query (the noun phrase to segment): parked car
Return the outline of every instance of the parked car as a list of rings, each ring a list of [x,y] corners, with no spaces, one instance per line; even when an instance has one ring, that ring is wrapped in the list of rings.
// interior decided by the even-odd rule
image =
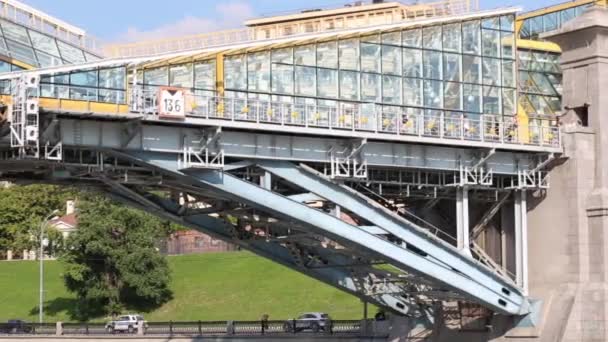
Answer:
[[[109,321],[106,325],[106,330],[111,333],[118,332],[125,332],[132,333],[136,332],[142,323],[145,330],[147,327],[147,323],[141,315],[131,314],[120,316],[115,320]]]
[[[321,330],[326,331],[330,329],[331,325],[331,319],[328,314],[324,313],[316,312],[311,312],[307,313],[304,313],[296,319],[290,319],[285,322],[283,327],[285,332],[297,332],[305,330],[310,330],[313,332],[318,332]]]
[[[27,334],[32,332],[32,326],[25,321],[18,319],[13,319],[6,321],[8,322],[0,325],[0,332],[7,334]]]

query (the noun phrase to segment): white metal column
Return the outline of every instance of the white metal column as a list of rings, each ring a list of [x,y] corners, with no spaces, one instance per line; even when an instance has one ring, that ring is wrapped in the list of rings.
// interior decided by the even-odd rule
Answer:
[[[514,226],[515,226],[514,232],[515,242],[516,283],[523,289],[525,296],[528,292],[528,259],[527,236],[528,238],[527,229],[527,205],[526,192],[525,190],[515,192],[514,214],[515,214]]]
[[[522,255],[521,259],[522,263],[522,287],[524,295],[528,295],[528,240],[527,223],[527,195],[526,190],[521,190],[521,204],[520,206],[521,212],[520,216],[521,220],[521,251]]]
[[[470,233],[469,216],[468,193],[468,187],[458,187],[457,190],[456,213],[457,221],[457,247],[463,254],[471,256],[470,247]]]

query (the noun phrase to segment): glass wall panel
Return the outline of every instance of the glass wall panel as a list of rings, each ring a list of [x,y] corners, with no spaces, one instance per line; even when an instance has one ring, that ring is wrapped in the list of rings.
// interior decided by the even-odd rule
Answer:
[[[382,102],[381,93],[382,86],[381,81],[380,74],[361,73],[361,99],[362,101],[379,103]]]
[[[375,44],[361,43],[361,70],[367,72],[375,72],[380,73],[380,49],[381,49],[380,45]]]
[[[293,49],[291,48],[283,48],[285,49],[280,49],[272,50],[272,63],[278,63],[293,64]],[[303,63],[298,63],[301,64]]]
[[[70,90],[70,97],[71,99],[87,101],[97,101],[97,93],[98,89],[94,88],[89,88],[75,87],[71,86],[69,92]]]
[[[513,32],[514,30],[514,16],[512,15],[505,15],[500,17],[500,29],[504,31],[509,31]]]
[[[444,82],[444,108],[449,109],[454,109],[458,110],[462,109],[462,92],[460,83],[448,82]]]
[[[121,89],[125,89],[126,85],[125,81],[126,71],[125,67],[118,67],[120,68],[104,69],[99,70],[99,87],[102,88]]]
[[[71,63],[78,63],[85,62],[83,51],[71,45],[64,43],[61,41],[57,40],[57,42],[60,52],[62,58],[67,61]]]
[[[359,100],[359,73],[351,71],[340,71],[340,98],[348,100]]]
[[[98,83],[98,79],[97,70],[89,71],[78,72],[70,74],[70,84],[73,85],[89,87],[97,87]]]
[[[382,73],[385,74],[401,75],[402,70],[401,55],[401,47],[388,46],[384,45],[382,47]]]
[[[483,86],[483,113],[492,114],[501,114],[501,109],[500,88],[492,86]]]
[[[503,88],[503,114],[511,116],[516,114],[516,99],[515,101],[516,95],[516,90],[514,89],[507,88]]]
[[[339,43],[339,63],[340,69],[353,70],[359,70],[359,39],[350,39],[348,40],[341,40]]]
[[[442,46],[442,41],[441,26],[433,26],[429,27],[423,28],[423,37],[422,39],[423,47],[429,49],[441,50]]]
[[[323,69],[317,69],[317,80],[318,96],[322,97],[337,98],[338,96],[338,74],[337,70]]]
[[[498,17],[491,17],[493,18],[489,18],[482,20],[482,28],[494,29],[497,30],[500,28],[499,19]]]
[[[337,43],[334,41],[329,42],[317,44],[317,66],[335,69],[338,67],[338,60]]]
[[[316,66],[316,58],[315,45],[304,45],[306,46],[301,46],[294,48],[294,54],[295,64],[299,65]]]
[[[426,107],[441,108],[443,105],[443,83],[440,81],[424,80],[423,85],[423,92],[424,106]]]
[[[402,42],[403,46],[410,47],[421,47],[422,39],[422,31],[419,29],[414,29],[410,30],[404,31],[402,33]]]
[[[480,25],[479,21],[470,21],[462,24],[463,46],[463,52],[471,54],[479,55],[481,51]]]
[[[372,34],[374,35],[369,35],[362,37],[361,36],[361,41],[363,42],[380,44],[381,42],[380,35],[378,34]]]
[[[30,35],[34,48],[55,56],[59,56],[59,53],[55,39],[35,31],[30,30]]]
[[[501,85],[501,72],[500,74],[501,66],[501,62],[499,59],[487,58],[484,57],[482,60],[482,83],[489,85]]]
[[[407,48],[403,48],[403,75],[410,77],[422,77],[422,50],[416,49]]]
[[[422,80],[415,78],[403,78],[403,86],[404,92],[403,102],[405,105],[420,106],[422,105]]]
[[[275,93],[293,94],[294,90],[294,66],[290,65],[280,64],[272,64],[272,92]]]
[[[160,67],[162,68],[150,69],[144,71],[144,84],[151,85],[159,85],[164,86],[168,85],[168,71],[167,67]]]
[[[259,52],[257,53],[248,54],[247,67],[247,77],[249,90],[266,92],[270,90],[270,56],[269,52]]]
[[[489,56],[500,57],[500,32],[492,30],[482,29],[482,54],[485,56]]]
[[[502,57],[505,58],[509,58],[513,59],[515,58],[514,53],[514,48],[515,44],[514,39],[514,34],[509,32],[501,32]]]
[[[398,32],[391,32],[382,34],[382,44],[400,46],[401,44],[401,32],[397,31]]]
[[[316,96],[317,87],[316,86],[316,68],[312,67],[296,66],[295,69],[295,94],[299,95],[308,96]]]
[[[446,25],[443,26],[443,47],[444,51],[448,51],[459,52],[461,51],[461,25],[458,23],[454,24]]]
[[[237,56],[233,56],[225,57],[224,62],[224,74],[225,84],[226,88],[231,89],[239,89],[243,90],[247,89],[247,75],[246,62],[245,55],[241,55]]]
[[[463,88],[464,110],[468,112],[474,112],[478,113],[481,112],[481,86],[468,84],[463,84]]]
[[[401,82],[402,78],[396,76],[382,75],[382,82],[383,94],[382,98],[384,103],[395,104],[402,104],[401,97],[402,92],[401,87]]]
[[[447,81],[454,81],[461,82],[460,64],[461,66],[461,55],[458,54],[444,53],[443,68],[444,68],[443,79]]]
[[[438,80],[442,79],[442,53],[435,51],[429,51],[425,50],[423,53],[423,74],[425,78],[437,79]]]
[[[216,64],[215,60],[211,60],[194,64],[194,87],[200,89],[206,89],[211,90],[215,89],[216,85]]]
[[[184,64],[170,67],[169,72],[169,86],[188,88],[193,88],[193,64]]]
[[[481,58],[476,56],[464,55],[462,56],[463,78],[464,82],[471,83],[477,83],[477,84],[481,83]]]
[[[516,64],[512,61],[507,60],[503,60],[502,63],[502,85],[505,87],[516,87],[515,82],[515,77],[514,64]]]

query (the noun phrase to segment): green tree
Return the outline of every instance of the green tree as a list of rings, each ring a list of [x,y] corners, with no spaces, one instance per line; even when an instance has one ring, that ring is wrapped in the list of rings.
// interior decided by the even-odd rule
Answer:
[[[18,253],[25,249],[30,249],[34,248],[38,245],[39,231],[40,225],[43,219],[51,212],[55,209],[65,212],[65,204],[68,199],[74,199],[78,197],[78,192],[73,189],[49,185],[37,184],[36,185],[20,186],[14,186],[0,189],[0,251],[5,251],[10,249]],[[52,234],[48,236],[51,240],[51,246],[57,246],[59,242],[52,239],[55,237],[61,237],[57,234]]]
[[[168,263],[156,247],[158,240],[167,234],[167,224],[145,213],[114,203],[107,199],[89,195],[86,200],[81,201],[78,214],[79,230],[70,235],[65,243],[66,247],[62,259],[65,264],[64,280],[68,290],[76,294],[78,303],[76,319],[84,320],[106,314],[116,315],[125,309],[136,309],[140,311],[148,311],[162,304],[171,298],[169,287],[170,277]]]

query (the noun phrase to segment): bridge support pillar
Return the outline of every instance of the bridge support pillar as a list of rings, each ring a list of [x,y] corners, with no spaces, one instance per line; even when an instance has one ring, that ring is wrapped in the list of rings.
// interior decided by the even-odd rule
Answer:
[[[515,254],[516,282],[523,290],[526,295],[528,291],[528,250],[527,235],[528,237],[527,228],[527,203],[526,192],[525,190],[515,191],[515,202],[514,206],[515,224]]]
[[[457,190],[456,213],[457,223],[457,247],[463,254],[467,255],[471,255],[470,248],[470,233],[469,212],[468,187],[459,187]]]

